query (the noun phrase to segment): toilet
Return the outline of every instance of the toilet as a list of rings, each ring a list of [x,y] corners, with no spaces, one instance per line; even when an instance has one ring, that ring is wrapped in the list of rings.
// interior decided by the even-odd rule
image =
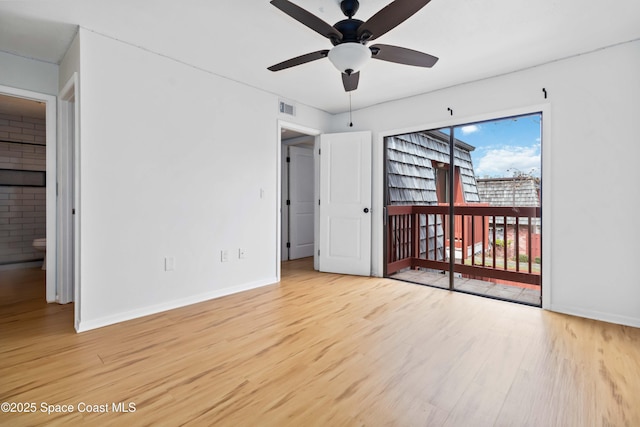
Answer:
[[[46,238],[38,238],[33,241],[33,248],[39,251],[45,252],[45,257],[42,265],[42,269],[46,271]]]

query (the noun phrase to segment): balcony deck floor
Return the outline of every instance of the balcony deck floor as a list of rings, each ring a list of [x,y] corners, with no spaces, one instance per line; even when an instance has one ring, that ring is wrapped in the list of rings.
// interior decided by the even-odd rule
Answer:
[[[526,304],[541,307],[541,292],[540,288],[532,289],[511,285],[499,284],[475,279],[461,278],[455,278],[455,289],[464,292]],[[391,275],[390,278],[402,281],[432,286],[444,289],[449,289],[449,278],[448,274],[418,270],[412,270],[408,269],[397,272]]]

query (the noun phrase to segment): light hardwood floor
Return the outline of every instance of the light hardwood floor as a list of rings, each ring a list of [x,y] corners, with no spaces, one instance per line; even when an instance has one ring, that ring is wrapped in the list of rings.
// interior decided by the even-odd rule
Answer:
[[[0,413],[0,425],[160,425],[301,426],[640,426],[640,330],[543,311],[534,308],[390,280],[314,273],[308,260],[284,263],[282,283],[83,333],[73,333],[73,305],[61,306],[44,304],[44,275],[40,269],[0,271],[0,402],[37,403],[36,414]],[[43,414],[41,403],[74,405],[72,414]],[[109,413],[78,413],[82,404],[108,405]],[[113,402],[135,403],[135,412],[113,413]]]

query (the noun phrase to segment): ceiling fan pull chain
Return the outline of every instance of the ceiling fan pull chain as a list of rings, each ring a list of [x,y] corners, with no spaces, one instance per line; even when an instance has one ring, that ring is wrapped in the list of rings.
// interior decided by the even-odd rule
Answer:
[[[352,127],[353,127],[352,118],[352,92],[349,92],[349,109],[350,121],[349,126]]]

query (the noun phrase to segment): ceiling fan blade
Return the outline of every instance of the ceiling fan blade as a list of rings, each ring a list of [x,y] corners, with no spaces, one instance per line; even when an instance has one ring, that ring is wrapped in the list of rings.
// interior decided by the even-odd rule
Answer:
[[[395,0],[379,11],[365,22],[358,27],[358,38],[361,40],[373,40],[377,38],[399,25],[429,3],[431,0]]]
[[[341,40],[343,36],[339,31],[332,26],[321,19],[302,8],[287,0],[271,0],[270,3],[288,15],[321,35],[330,39],[334,39]]]
[[[296,66],[310,62],[327,57],[329,50],[321,50],[318,51],[299,56],[282,62],[269,67],[268,66],[268,70],[273,71],[278,71]]]
[[[357,89],[359,80],[359,72],[356,72],[349,75],[345,73],[341,73],[342,77],[343,85],[346,92],[349,92]]]
[[[437,62],[439,58],[425,53],[401,47],[381,44],[377,44],[369,47],[372,52],[372,58],[385,61],[414,66],[431,68]]]

